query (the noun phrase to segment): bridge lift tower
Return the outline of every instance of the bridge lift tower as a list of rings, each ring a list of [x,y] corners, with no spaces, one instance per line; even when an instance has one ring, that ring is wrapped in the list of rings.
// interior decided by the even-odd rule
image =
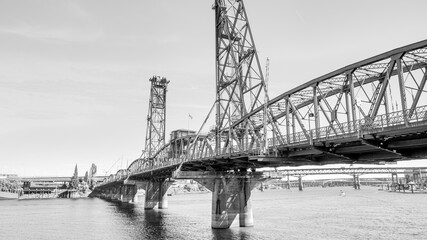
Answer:
[[[243,1],[239,0],[216,0],[214,5],[216,30],[215,34],[216,40],[216,114],[215,147],[216,155],[231,155],[235,152],[265,151],[267,143],[266,118],[271,116],[264,107],[264,97],[268,99],[266,85]],[[239,226],[253,226],[252,208],[250,199],[251,191],[260,180],[247,171],[247,164],[240,165],[239,162],[230,158],[236,173],[237,169],[239,174],[228,174],[227,171],[220,173],[221,177],[214,177],[210,179],[206,179],[199,181],[205,186],[212,190],[212,228],[228,228],[238,214],[239,216]],[[248,113],[258,108],[262,108],[261,114],[251,117],[247,117]],[[275,129],[272,122],[273,134]],[[263,126],[263,129],[255,126]]]
[[[146,137],[145,144],[145,157],[148,159],[152,158],[155,153],[165,144],[165,130],[166,108],[166,98],[167,86],[169,82],[165,77],[154,76],[148,80],[151,82],[151,87],[149,103],[149,109],[147,119]]]
[[[228,153],[235,151],[245,151],[264,148],[266,147],[266,130],[262,131],[255,127],[261,125],[270,114],[262,113],[251,118],[245,118],[245,115],[255,109],[263,106],[264,101],[264,97],[268,98],[266,85],[248,19],[243,1],[239,0],[232,1],[226,0],[216,0],[213,8],[215,12],[216,36],[216,147],[215,145],[217,155]]]

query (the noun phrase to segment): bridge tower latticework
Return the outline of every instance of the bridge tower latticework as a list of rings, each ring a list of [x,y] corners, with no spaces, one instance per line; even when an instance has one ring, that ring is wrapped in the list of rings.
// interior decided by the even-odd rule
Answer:
[[[215,132],[216,138],[216,154],[221,154],[259,149],[265,146],[265,136],[259,127],[255,127],[261,124],[266,116],[263,111],[256,115],[250,117],[246,117],[247,114],[257,108],[262,107],[264,101],[263,98],[266,94],[266,85],[247,16],[243,1],[217,0],[213,7],[215,11],[216,35],[216,128]]]
[[[163,146],[165,145],[165,130],[166,108],[166,100],[167,86],[169,82],[166,78],[161,77],[157,76],[154,76],[148,80],[152,83],[151,84],[149,107],[147,121],[146,135],[144,157],[148,159],[152,158],[155,153]]]

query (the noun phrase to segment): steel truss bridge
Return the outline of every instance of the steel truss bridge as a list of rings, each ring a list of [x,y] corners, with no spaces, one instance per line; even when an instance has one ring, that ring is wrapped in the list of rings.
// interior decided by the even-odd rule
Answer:
[[[235,183],[243,186],[246,200],[234,205],[242,207],[237,214],[246,216],[246,202],[254,185],[262,179],[261,173],[256,172],[257,168],[288,166],[317,165],[340,163],[374,164],[401,160],[422,159],[427,157],[427,96],[425,88],[427,77],[427,40],[415,43],[383,53],[347,66],[307,82],[291,90],[284,89],[283,93],[273,98],[269,97],[245,6],[242,0],[216,0],[213,7],[215,17],[216,59],[216,100],[209,114],[215,115],[215,128],[206,133],[191,131],[174,131],[169,142],[165,141],[167,79],[156,76],[150,79],[151,85],[145,152],[126,169],[122,169],[106,178],[96,189],[99,195],[113,197],[121,186],[138,182],[149,182],[146,192],[151,196],[150,203],[163,201],[151,194],[165,194],[161,186],[154,183],[176,178],[187,178],[196,179],[213,191],[213,203],[219,199],[226,201],[239,201],[231,197],[242,193],[228,192],[226,197],[222,196],[224,187],[230,183],[217,181],[218,177],[229,179],[243,179]],[[213,211],[212,227],[217,228],[229,227],[236,214],[227,209],[228,217]],[[241,226],[252,225],[241,219]],[[220,209],[227,208],[221,204]]]
[[[298,177],[298,187],[301,192],[303,189],[303,182],[302,177],[310,175],[321,175],[344,174],[353,176],[353,185],[355,189],[360,189],[360,176],[366,174],[391,174],[391,178],[392,184],[395,187],[399,180],[398,178],[398,174],[403,174],[412,175],[414,180],[417,184],[422,185],[422,174],[427,174],[427,168],[416,167],[396,168],[360,168],[320,168],[298,169],[285,169],[274,171],[263,171],[263,176],[267,179],[282,179],[287,178],[287,184],[288,190],[291,185],[289,177]],[[335,180],[330,179],[324,182],[335,181]]]

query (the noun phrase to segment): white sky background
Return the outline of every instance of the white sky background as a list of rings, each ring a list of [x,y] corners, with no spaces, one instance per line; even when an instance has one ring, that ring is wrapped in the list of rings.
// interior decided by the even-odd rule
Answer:
[[[150,83],[148,79],[154,75],[164,76],[170,80],[167,98],[167,134],[174,129],[187,128],[197,129],[202,123],[215,99],[214,23],[213,0],[199,0],[134,0],[120,1],[102,0],[82,1],[0,0],[0,173],[16,173],[22,176],[72,176],[76,163],[82,176],[92,163],[98,164],[98,175],[110,169],[112,173],[139,157],[144,145]],[[246,0],[245,4],[258,52],[263,66],[266,58],[270,57],[270,98],[283,92],[339,68],[381,53],[422,40],[427,39],[427,31],[425,27],[427,2],[420,0],[407,1],[373,0],[352,1],[334,0],[313,1],[290,0]],[[410,165],[424,164],[423,160]],[[188,112],[194,118],[189,121]]]

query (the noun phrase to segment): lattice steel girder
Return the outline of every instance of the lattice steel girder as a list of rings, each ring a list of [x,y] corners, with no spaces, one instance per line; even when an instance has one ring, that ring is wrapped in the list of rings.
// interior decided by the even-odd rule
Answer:
[[[419,52],[424,53],[425,48],[427,48],[427,39],[416,43],[399,48],[390,51],[367,59],[347,66],[315,79],[308,82],[289,91],[287,91],[272,99],[268,103],[269,106],[274,104],[282,100],[307,89],[311,86],[334,78],[340,75],[345,76],[348,71],[354,72],[359,69],[368,68],[372,66],[384,68],[387,65],[383,63],[377,64],[375,63],[391,58],[396,55],[407,53],[413,55]],[[418,61],[409,67],[409,66],[402,67],[404,72],[419,69],[427,66],[427,61],[421,55]],[[377,76],[371,76],[364,80],[363,84],[371,83],[376,81],[383,80],[385,76],[382,73]],[[243,116],[239,121],[234,122],[233,126],[240,124],[245,119],[253,115],[262,110],[262,106]],[[339,93],[344,89],[340,88],[337,88],[325,94],[325,98]],[[303,102],[296,105],[297,110],[298,109],[311,103],[313,99],[308,99],[305,103]],[[362,83],[354,82],[354,87],[358,87],[362,85]],[[392,76],[397,74],[397,70],[392,70],[390,74]],[[275,120],[279,117],[275,116]],[[318,97],[320,100],[322,97]]]
[[[413,117],[412,116],[417,105],[421,95],[424,91],[425,84],[427,79],[427,68],[424,69],[424,74],[420,84],[419,84],[417,92],[413,102],[410,109],[409,116],[409,117]]]
[[[307,127],[303,124],[310,124],[310,119],[307,115],[314,115],[314,140],[319,137],[319,130],[325,131],[321,137],[327,137],[331,134],[337,136],[341,134],[349,134],[361,131],[361,121],[365,124],[372,124],[368,121],[376,121],[383,125],[396,124],[397,116],[403,115],[403,124],[408,125],[410,121],[419,121],[419,117],[412,116],[416,109],[420,108],[419,103],[425,102],[427,94],[423,95],[426,78],[427,56],[426,51],[420,49],[427,48],[427,39],[368,59],[351,65],[316,79],[284,93],[268,102],[268,106],[274,106],[273,114],[268,120],[267,125],[284,118],[286,129],[280,128],[281,134],[288,144],[291,139],[293,143],[311,140],[310,133],[307,133]],[[236,126],[262,110],[262,105],[233,123],[232,127]],[[299,123],[290,125],[290,116]],[[407,93],[412,94],[412,98],[406,97]],[[324,115],[316,115],[321,110]],[[369,69],[379,69],[373,72]],[[256,128],[263,127],[257,124]],[[407,104],[412,107],[407,109]],[[287,105],[292,107],[287,110]],[[383,103],[384,109],[380,108]],[[303,117],[298,120],[298,116]],[[346,97],[342,97],[345,93]]]
[[[145,148],[146,158],[151,158],[165,143],[165,130],[166,108],[166,100],[167,86],[169,82],[166,78],[163,78],[158,76],[154,76],[148,80],[151,82],[150,96],[149,107],[147,119],[146,137],[145,144]]]
[[[380,105],[383,99],[384,95],[389,83],[389,81],[392,75],[392,73],[397,62],[399,62],[401,57],[402,57],[402,52],[391,57],[391,60],[389,65],[387,69],[387,73],[383,81],[382,82],[380,81],[378,86],[381,88],[377,87],[373,97],[372,98],[372,104],[368,114],[371,119],[372,119],[377,115],[379,108]],[[397,70],[397,73],[400,77],[401,73],[401,69],[402,71],[401,67],[400,70]]]

